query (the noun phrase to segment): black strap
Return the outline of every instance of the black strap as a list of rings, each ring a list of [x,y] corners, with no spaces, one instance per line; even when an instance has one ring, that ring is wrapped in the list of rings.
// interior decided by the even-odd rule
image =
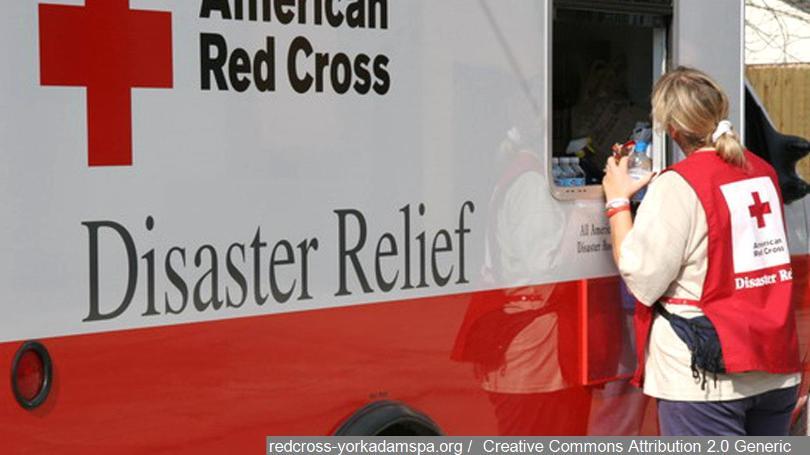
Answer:
[[[667,321],[671,321],[671,313],[666,310],[664,306],[660,301],[656,301],[653,305],[653,309],[664,317]]]
[[[656,301],[653,306],[654,310],[656,311],[668,321],[672,324],[672,317],[687,319],[673,314],[667,310],[666,310],[664,305],[660,301]],[[714,329],[714,326],[709,322],[707,323],[701,320],[697,320],[694,318],[688,320],[691,324],[701,328],[708,329]]]

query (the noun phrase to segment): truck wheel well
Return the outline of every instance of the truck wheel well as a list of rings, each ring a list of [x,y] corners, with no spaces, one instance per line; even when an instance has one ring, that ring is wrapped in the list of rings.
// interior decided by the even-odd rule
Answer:
[[[335,436],[436,436],[444,434],[435,422],[426,415],[398,401],[383,400],[371,403],[361,408],[344,421],[335,432]]]

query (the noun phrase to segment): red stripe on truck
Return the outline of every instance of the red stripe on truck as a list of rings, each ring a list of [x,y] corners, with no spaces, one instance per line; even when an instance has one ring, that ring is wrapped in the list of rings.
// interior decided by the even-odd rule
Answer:
[[[446,434],[495,434],[509,432],[509,414],[527,420],[520,403],[542,402],[544,395],[529,393],[497,394],[485,389],[470,360],[492,353],[470,353],[452,358],[461,327],[472,330],[469,319],[473,305],[530,301],[537,295],[549,295],[544,304],[553,305],[557,335],[542,341],[559,355],[559,368],[545,368],[550,377],[528,377],[527,387],[553,383],[554,371],[568,382],[555,392],[553,412],[537,413],[531,432],[580,435],[602,431],[655,433],[656,421],[651,403],[612,379],[621,374],[622,345],[627,343],[617,277],[521,288],[453,295],[294,313],[46,339],[42,340],[52,356],[56,373],[51,396],[41,408],[27,412],[13,400],[9,374],[0,374],[0,437],[6,453],[122,453],[263,453],[266,435],[329,435],[350,415],[368,403],[382,399],[399,400],[430,416]],[[810,306],[808,299],[808,256],[793,257],[802,355],[807,353]],[[0,364],[8,365],[21,342],[0,344]]]

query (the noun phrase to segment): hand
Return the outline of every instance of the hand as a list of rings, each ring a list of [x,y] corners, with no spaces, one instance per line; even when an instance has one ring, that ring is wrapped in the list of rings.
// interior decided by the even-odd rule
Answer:
[[[605,168],[605,175],[602,182],[603,187],[607,200],[622,198],[629,199],[638,191],[647,185],[655,175],[652,172],[638,180],[634,180],[628,173],[628,157],[622,157],[618,162],[614,157],[610,157]]]

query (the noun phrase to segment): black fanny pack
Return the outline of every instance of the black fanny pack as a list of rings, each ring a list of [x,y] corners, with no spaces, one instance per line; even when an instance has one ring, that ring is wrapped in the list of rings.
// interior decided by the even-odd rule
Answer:
[[[693,318],[685,318],[668,312],[660,302],[656,302],[654,309],[667,320],[677,335],[687,346],[691,353],[691,367],[693,378],[701,380],[701,390],[705,390],[707,381],[706,377],[707,373],[713,373],[715,386],[717,381],[717,374],[726,373],[720,342],[716,329],[709,319],[704,316]]]

